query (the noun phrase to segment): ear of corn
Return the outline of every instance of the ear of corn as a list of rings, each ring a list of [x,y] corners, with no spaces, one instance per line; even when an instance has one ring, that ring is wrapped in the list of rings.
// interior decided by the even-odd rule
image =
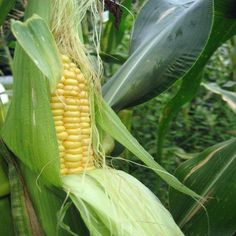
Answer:
[[[59,151],[61,170],[61,175],[80,173],[86,170],[94,169],[94,156],[92,148],[91,114],[89,94],[89,81],[85,79],[82,73],[72,61],[67,56],[63,55],[62,57],[64,70],[63,75],[51,97],[51,106],[57,137],[59,147]]]

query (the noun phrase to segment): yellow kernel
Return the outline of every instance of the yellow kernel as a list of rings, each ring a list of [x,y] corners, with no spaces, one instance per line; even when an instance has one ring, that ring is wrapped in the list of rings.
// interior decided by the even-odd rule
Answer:
[[[67,129],[67,133],[70,135],[79,135],[80,133],[80,129],[78,128],[76,129]]]
[[[79,75],[78,73],[76,77],[80,83],[85,83],[86,81],[82,73],[79,73]]]
[[[60,158],[60,163],[62,164],[66,163],[65,162],[64,158]]]
[[[70,80],[69,78],[76,78],[76,76],[74,72],[70,70],[64,70],[64,74],[63,72],[64,77],[68,78],[63,82],[65,83],[64,84],[69,84],[67,83],[66,82]],[[76,82],[77,84],[77,80],[75,80]]]
[[[64,158],[66,160],[64,161],[68,161],[75,162],[83,160],[82,159],[82,154],[66,154]]]
[[[70,60],[68,56],[64,55],[61,56],[63,62],[68,62],[66,63],[70,62]]]
[[[79,97],[82,98],[88,98],[88,93],[86,91],[82,91],[79,93]]]
[[[65,117],[79,117],[80,113],[79,111],[66,111],[64,114]]]
[[[79,110],[79,106],[75,105],[66,105],[65,108],[66,111],[75,111]]]
[[[90,123],[84,122],[82,123],[80,123],[81,128],[89,128],[90,127]]]
[[[90,114],[87,112],[83,112],[80,114],[81,118],[85,117],[86,118],[90,117]]]
[[[61,175],[66,175],[68,172],[66,168],[64,168],[60,170]]]
[[[73,79],[69,79],[69,78],[65,80],[64,83],[66,85],[78,85],[78,84],[77,80]],[[72,73],[73,73],[73,72],[72,71]]]
[[[80,83],[78,86],[80,90],[85,90],[86,86],[84,83]]]
[[[63,141],[64,140],[68,137],[68,136],[67,132],[60,132],[62,133],[58,133],[57,136],[58,139]]]
[[[81,141],[81,137],[78,135],[69,135],[67,138],[68,141],[73,141],[77,142]]]
[[[83,156],[88,157],[92,157],[93,155],[93,150],[90,148],[88,148],[85,152],[83,149]]]
[[[79,102],[80,105],[85,105],[89,106],[89,102],[88,99],[80,99]]]
[[[92,153],[92,148],[89,146],[87,145],[82,147],[83,152],[86,152],[91,151]],[[91,140],[89,139],[88,139],[89,141]],[[85,139],[84,138],[84,140],[85,140]]]
[[[58,148],[59,150],[59,152],[64,152],[65,150],[64,146],[60,144]]]
[[[66,165],[68,169],[73,168],[77,168],[82,166],[82,161],[78,161],[74,162],[66,162]]]
[[[57,84],[57,89],[63,89],[64,87],[63,83],[58,82],[60,83]]]
[[[79,123],[80,122],[80,118],[78,117],[64,117],[63,120],[65,123]]]
[[[68,105],[77,105],[78,107],[79,101],[80,100],[73,98],[68,98],[66,99],[65,100],[65,104]]]
[[[68,91],[70,90],[65,90],[64,92],[64,96],[69,96],[73,97],[78,96],[79,92],[74,90]]]
[[[54,116],[53,118],[55,122],[60,121],[62,121],[63,117],[64,116]]]
[[[78,86],[76,86],[66,85],[65,87],[64,85],[64,90],[68,90],[71,91],[72,90],[79,91],[79,90]]]
[[[76,67],[75,69],[75,73],[78,74],[82,73],[81,72],[80,69]]]
[[[84,166],[84,170],[88,171],[91,170],[95,169],[95,167],[93,163],[90,167],[90,165],[88,166]]]
[[[67,130],[73,129],[72,130],[80,128],[80,127],[79,123],[65,123],[64,125]]]
[[[66,78],[63,76],[62,75],[61,82],[62,83],[64,84],[64,82]]]
[[[63,95],[64,94],[64,90],[62,89],[57,89],[55,93],[57,95]]]
[[[68,169],[68,173],[67,171],[68,174],[79,173],[83,171],[83,168],[81,167],[77,167],[79,168]]]
[[[63,144],[65,148],[70,149],[68,148],[75,149],[81,147],[81,142],[66,141],[64,141]]]
[[[65,111],[60,109],[56,109],[54,110],[53,108],[52,112],[53,116],[62,116],[64,112]]]
[[[57,109],[64,108],[64,104],[60,102],[56,102],[58,103],[51,103],[51,108],[53,109]]]
[[[69,70],[70,68],[69,64],[65,63],[63,66],[64,70]]]
[[[89,110],[89,106],[80,106],[80,111],[84,113],[88,113],[90,109]]]
[[[84,139],[80,142],[82,142],[82,145],[88,145],[92,142],[91,141],[90,139]]]
[[[55,126],[63,126],[64,122],[63,124],[63,121],[59,120],[61,121],[56,121],[54,122]]]
[[[55,95],[51,97],[51,102],[54,103],[61,102],[63,98],[63,96],[59,96]]]
[[[87,117],[80,117],[80,122],[85,123],[90,123],[90,118],[86,116]]]
[[[59,133],[65,131],[65,127],[63,126],[55,126],[56,132]]]
[[[60,166],[61,169],[66,169],[66,165],[63,163],[61,163]]]
[[[85,128],[87,129],[82,129],[81,132],[83,134],[90,134],[91,133],[91,129],[89,128]]]
[[[90,138],[90,134],[81,134],[81,138],[83,139]]]
[[[82,154],[83,152],[83,148],[81,147],[74,149],[68,149],[67,152],[69,154]]]
[[[74,68],[73,69],[77,68],[76,64],[72,62],[69,64],[70,68]]]

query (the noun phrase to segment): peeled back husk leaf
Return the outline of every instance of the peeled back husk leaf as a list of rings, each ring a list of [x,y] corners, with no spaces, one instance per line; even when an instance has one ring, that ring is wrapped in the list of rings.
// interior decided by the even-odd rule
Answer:
[[[69,192],[74,203],[81,212],[84,212],[82,216],[92,235],[96,235],[137,236],[148,236],[153,235],[172,236],[183,235],[170,214],[161,203],[158,199],[151,191],[135,178],[125,172],[107,168],[102,169],[92,170],[82,174],[67,176],[63,176],[63,183],[65,191]],[[96,227],[99,223],[100,228]],[[108,228],[110,232],[106,232]]]

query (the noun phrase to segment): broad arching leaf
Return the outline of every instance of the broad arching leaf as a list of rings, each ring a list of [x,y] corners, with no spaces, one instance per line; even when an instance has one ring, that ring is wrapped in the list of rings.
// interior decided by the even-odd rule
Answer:
[[[211,31],[213,14],[213,0],[197,0],[193,1],[165,0],[158,1],[154,0],[149,0],[141,11],[135,24],[131,44],[131,56],[115,75],[104,85],[103,91],[105,99],[108,103],[116,109],[119,109],[143,102],[162,92],[187,73],[199,57],[206,44]]]
[[[236,200],[235,202],[236,190],[235,184],[236,176],[235,168],[236,162],[236,139],[232,139],[216,145],[206,150],[198,156],[182,164],[177,170],[177,177],[183,181],[182,182],[206,199],[200,203],[204,205],[206,210],[187,196],[171,189],[170,194],[170,201],[171,211],[175,219],[186,235],[191,236],[202,235],[217,236],[215,235],[226,236],[234,235],[236,228]]]
[[[158,158],[161,159],[164,140],[166,134],[167,134],[170,124],[172,120],[178,113],[184,104],[188,103],[196,94],[200,85],[202,76],[201,75],[203,69],[211,56],[220,45],[229,39],[236,34],[236,16],[231,9],[236,9],[236,2],[231,0],[224,1],[216,0],[215,2],[214,17],[214,21],[210,37],[207,44],[198,60],[197,61],[187,74],[184,75],[181,86],[178,91],[173,98],[170,99],[164,108],[159,122],[157,137],[158,143],[157,141]]]

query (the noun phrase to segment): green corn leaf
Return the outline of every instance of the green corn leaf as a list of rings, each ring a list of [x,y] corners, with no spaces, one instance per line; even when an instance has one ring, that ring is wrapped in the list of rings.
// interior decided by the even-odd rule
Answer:
[[[115,139],[130,151],[142,161],[165,181],[171,186],[176,189],[193,197],[199,198],[200,196],[182,184],[179,180],[169,173],[153,159],[153,158],[138,142],[130,133],[120,120],[116,114],[109,106],[105,101],[100,101],[98,109],[96,113],[96,119],[98,124],[101,128]]]
[[[10,150],[27,166],[37,174],[39,178],[41,177],[49,183],[57,185],[60,185],[59,162],[58,158],[59,154],[57,141],[54,124],[50,107],[48,85],[47,80],[20,46],[18,44],[15,51],[15,56],[13,70],[14,79],[12,100],[1,134],[4,141]]]
[[[12,21],[11,27],[14,34],[18,42],[35,64],[44,75],[49,79],[50,89],[53,92],[55,89],[57,82],[61,79],[62,66],[59,53],[54,39],[52,34],[49,29],[46,23],[42,18],[37,15],[34,15],[27,20],[27,21],[23,23],[19,21]]]
[[[202,87],[203,86],[208,90],[212,92],[221,96],[222,98],[228,105],[232,110],[235,114],[236,112],[236,93],[234,92],[228,91],[220,88],[216,83],[212,83],[206,84],[207,83],[202,83]]]
[[[39,223],[27,190],[24,185],[24,181],[17,164],[15,160],[11,156],[1,139],[0,143],[1,147],[0,154],[7,162],[9,169],[9,178],[11,194],[11,203],[12,215],[14,224],[14,228],[16,235],[23,236],[38,235],[42,235],[42,229]]]
[[[8,196],[10,192],[10,188],[8,178],[6,174],[4,169],[5,165],[3,165],[3,161],[1,155],[0,157],[0,198],[6,196],[7,194]]]
[[[83,222],[76,208],[72,206],[68,209],[62,209],[66,197],[65,193],[61,190],[53,188],[47,188],[41,180],[37,181],[37,175],[28,168],[22,165],[20,167],[25,180],[26,185],[35,208],[36,213],[44,231],[46,235],[71,236],[71,233],[67,232],[69,231],[73,232],[80,236],[89,236],[88,231]]]
[[[0,213],[1,211],[0,218],[0,235],[9,236],[15,236],[14,231],[14,227],[11,212],[11,208],[10,197],[3,197],[5,198],[0,198]]]
[[[212,31],[210,37],[206,46],[204,50],[199,58],[195,64],[187,74],[183,77],[181,86],[175,96],[166,104],[162,113],[158,129],[157,136],[158,157],[157,158],[161,159],[164,140],[165,136],[167,133],[172,120],[178,113],[181,110],[182,106],[191,101],[198,89],[201,81],[201,74],[204,67],[212,55],[219,46],[226,41],[232,37],[236,32],[236,20],[231,9],[235,9],[235,3],[231,0],[223,1],[217,0],[215,5],[214,20]]]
[[[138,17],[135,24],[131,42],[131,54],[129,58],[118,71],[103,87],[103,92],[105,100],[114,108],[118,110],[137,104],[141,103],[159,94],[167,89],[175,82],[186,74],[194,65],[198,59],[206,45],[212,28],[213,18],[213,0],[183,1],[157,0],[150,0],[145,4]]]
[[[103,169],[97,169],[86,172],[86,174],[80,174],[63,177],[64,188],[69,194],[74,203],[80,211],[84,220],[90,229],[91,235],[108,236],[112,235],[121,236],[147,236],[154,235],[179,236],[183,235],[178,227],[173,220],[171,216],[154,194],[140,182],[132,176],[124,172],[104,167]]]
[[[0,17],[0,26],[2,25],[7,15],[14,5],[16,1],[17,0],[0,0],[0,14],[1,12]]]
[[[208,148],[197,156],[183,163],[177,170],[177,175],[184,183],[203,197],[202,203],[205,209],[190,198],[174,190],[170,190],[170,203],[171,211],[175,219],[183,230],[187,236],[206,235],[213,236],[218,235],[225,236],[234,235],[236,227],[236,203],[235,199],[236,193],[235,181],[236,177],[235,167],[236,163],[236,139],[231,139]]]
[[[8,148],[30,169],[37,174],[38,178],[42,177],[48,184],[60,185],[59,162],[58,158],[59,154],[58,147],[53,118],[51,113],[49,100],[50,90],[52,91],[60,77],[61,71],[61,63],[55,42],[46,22],[49,22],[50,9],[51,3],[47,0],[43,0],[43,2],[33,0],[28,3],[26,14],[26,18],[31,17],[24,24],[15,20],[12,24],[12,29],[16,37],[19,42],[16,46],[13,68],[13,75],[14,79],[12,100],[1,135]],[[48,9],[44,9],[43,5],[48,5]],[[40,17],[36,15],[31,14],[38,13]]]

